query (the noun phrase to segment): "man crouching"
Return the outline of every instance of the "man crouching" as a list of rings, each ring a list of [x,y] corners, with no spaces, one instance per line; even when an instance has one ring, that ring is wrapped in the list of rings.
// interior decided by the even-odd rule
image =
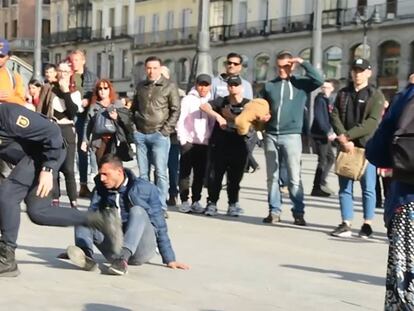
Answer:
[[[82,226],[77,227],[75,231],[75,246],[69,246],[67,251],[69,257],[73,263],[87,271],[95,270],[98,264],[92,259],[94,243],[111,264],[108,270],[109,274],[122,275],[127,272],[128,265],[140,265],[149,261],[155,255],[157,245],[163,261],[170,269],[189,269],[188,265],[176,261],[174,252],[169,238],[161,200],[158,188],[149,182],[135,176],[130,169],[124,168],[120,159],[112,154],[106,154],[99,163],[99,173],[95,180],[96,185],[89,209],[94,210],[113,208],[118,210],[122,220],[124,236],[123,241],[123,246],[119,254],[113,253],[104,235],[99,231]]]

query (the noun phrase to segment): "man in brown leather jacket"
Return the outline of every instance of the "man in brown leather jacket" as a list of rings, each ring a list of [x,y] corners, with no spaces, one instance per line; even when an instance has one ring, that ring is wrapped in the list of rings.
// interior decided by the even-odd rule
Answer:
[[[148,180],[149,170],[149,165],[153,164],[155,168],[156,178],[156,184],[160,191],[161,199],[166,210],[166,199],[168,191],[168,182],[167,169],[168,157],[170,146],[170,134],[174,131],[180,112],[180,100],[177,86],[172,82],[161,75],[161,61],[158,57],[150,56],[145,61],[145,68],[147,79],[141,82],[137,85],[136,92],[131,109],[137,130],[134,134],[134,138],[137,149],[137,161],[141,178]]]

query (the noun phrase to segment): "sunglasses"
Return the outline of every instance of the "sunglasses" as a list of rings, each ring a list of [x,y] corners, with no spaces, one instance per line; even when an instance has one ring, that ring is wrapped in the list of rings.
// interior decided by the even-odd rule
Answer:
[[[3,54],[0,54],[0,58],[4,58],[8,55]]]
[[[241,63],[234,62],[228,61],[227,60],[226,64],[229,65],[239,66]]]
[[[108,87],[100,87],[98,88],[99,92],[101,90],[107,90],[110,88]]]

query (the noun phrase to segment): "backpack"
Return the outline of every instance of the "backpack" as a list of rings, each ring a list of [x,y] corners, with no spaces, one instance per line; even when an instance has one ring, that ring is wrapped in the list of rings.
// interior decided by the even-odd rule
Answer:
[[[393,165],[393,179],[414,185],[414,99],[411,99],[404,107],[397,123],[396,129],[393,135],[393,139],[391,145],[391,154]]]

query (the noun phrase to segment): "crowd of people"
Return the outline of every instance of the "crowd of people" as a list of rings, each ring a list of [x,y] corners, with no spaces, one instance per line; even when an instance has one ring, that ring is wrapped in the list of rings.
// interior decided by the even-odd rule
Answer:
[[[395,126],[402,108],[412,97],[412,80],[404,92],[391,101],[390,114],[385,114],[384,121],[376,133],[388,103],[380,90],[368,83],[373,71],[368,60],[357,58],[351,63],[349,84],[339,90],[337,80],[327,80],[308,62],[286,50],[279,52],[276,58],[277,75],[255,95],[250,83],[241,76],[243,57],[237,53],[228,53],[224,73],[213,77],[206,73],[198,74],[191,90],[186,94],[172,81],[160,58],[152,56],[145,60],[146,79],[137,84],[133,100],[119,98],[110,79],[99,78],[87,68],[84,52],[78,50],[71,52],[66,59],[58,64],[48,64],[44,70],[45,81],[32,79],[25,87],[20,76],[5,67],[10,53],[9,42],[0,38],[0,135],[3,141],[0,147],[2,171],[9,167],[10,175],[4,175],[0,190],[0,276],[14,276],[18,274],[15,252],[19,220],[19,203],[25,199],[30,219],[39,224],[57,226],[75,226],[75,246],[70,246],[65,255],[84,270],[93,270],[98,266],[92,256],[94,243],[110,263],[108,273],[120,275],[127,273],[128,265],[140,265],[150,260],[158,247],[164,263],[171,268],[189,269],[188,264],[177,262],[167,230],[168,207],[176,205],[179,212],[215,216],[224,178],[227,192],[227,216],[236,217],[244,212],[239,200],[240,184],[245,172],[254,172],[259,167],[253,156],[254,147],[262,136],[265,153],[269,212],[262,221],[273,225],[281,221],[282,207],[282,189],[286,186],[292,205],[293,224],[306,227],[304,196],[301,173],[302,137],[305,113],[310,93],[320,88],[321,92],[314,99],[314,118],[311,131],[318,160],[311,195],[325,197],[333,194],[327,183],[327,177],[335,161],[335,149],[352,154],[356,148],[367,148],[369,160],[359,181],[362,189],[363,221],[359,234],[363,239],[373,236],[372,222],[376,207],[383,207],[378,200],[378,175],[383,178],[386,214],[399,216],[386,218],[391,242],[387,287],[389,311],[395,303],[412,303],[407,294],[401,299],[401,291],[413,291],[400,288],[393,272],[401,262],[395,262],[395,254],[400,251],[395,236],[402,237],[407,228],[400,225],[403,215],[412,213],[412,187],[394,183],[389,177],[391,161],[380,156],[388,153],[376,150],[391,143],[390,133],[384,130]],[[354,179],[339,175],[338,179],[341,223],[330,235],[344,238],[352,236]],[[256,120],[264,132],[252,126],[246,135],[240,135],[235,120],[254,97],[265,99],[271,112]],[[63,175],[71,209],[60,208],[60,171]],[[131,144],[135,146],[139,178],[121,162],[134,160]],[[89,212],[79,212],[78,197],[91,198]],[[94,191],[88,188],[88,164],[96,173]],[[205,185],[208,194],[203,205],[202,190]],[[79,174],[79,189],[77,189],[75,163]],[[385,138],[386,144],[369,141],[373,135],[373,141]],[[6,136],[11,143],[3,143]],[[412,234],[408,239],[414,245]]]

